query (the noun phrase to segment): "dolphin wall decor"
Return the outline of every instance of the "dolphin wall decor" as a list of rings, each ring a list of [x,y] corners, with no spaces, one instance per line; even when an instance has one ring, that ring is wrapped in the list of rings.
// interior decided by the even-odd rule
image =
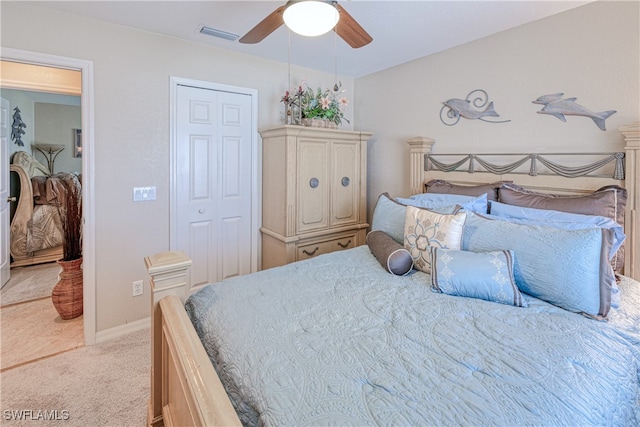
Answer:
[[[566,115],[590,117],[602,131],[606,131],[605,121],[608,117],[617,112],[616,110],[611,110],[595,113],[575,102],[577,98],[570,98],[562,99],[564,93],[556,93],[542,96],[531,102],[535,104],[545,105],[538,113],[551,115],[566,123]]]
[[[460,117],[468,119],[476,119],[492,123],[503,123],[511,121],[509,120],[500,121],[487,119],[484,117],[499,117],[499,114],[495,111],[493,101],[489,102],[487,92],[479,89],[471,92],[467,95],[466,99],[461,99],[453,98],[443,102],[444,105],[440,112],[441,121],[448,126],[452,126],[459,122]]]

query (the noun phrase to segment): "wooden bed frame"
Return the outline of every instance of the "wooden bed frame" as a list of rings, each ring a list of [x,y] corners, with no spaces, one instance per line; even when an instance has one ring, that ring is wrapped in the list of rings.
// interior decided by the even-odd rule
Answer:
[[[31,178],[35,176],[48,176],[49,172],[47,168],[26,152],[21,152],[23,161],[27,164],[10,164],[10,171],[13,180],[14,174],[18,181],[19,191],[15,196],[17,203],[14,215],[11,220],[10,230],[11,238],[10,250],[12,258],[11,267],[18,267],[56,261],[63,257],[63,248],[62,244],[33,252],[26,251],[27,243],[27,232],[28,224],[32,219],[34,212],[34,193]]]
[[[226,426],[241,425],[239,420],[213,367],[184,309],[183,303],[186,298],[188,276],[187,271],[192,262],[185,254],[178,252],[164,252],[144,259],[151,278],[152,298],[152,341],[151,395],[148,407],[148,426]],[[423,186],[426,181],[436,178],[468,185],[503,180],[511,180],[530,189],[554,193],[580,194],[608,185],[615,184],[626,188],[628,193],[625,227],[626,236],[625,269],[624,274],[636,280],[640,280],[640,250],[639,246],[640,220],[640,121],[619,129],[625,138],[626,180],[601,177],[566,178],[557,176],[530,176],[526,174],[504,174],[500,175],[481,173],[424,171],[425,155],[430,154],[434,140],[423,137],[416,137],[407,141],[410,146],[410,181],[412,194],[423,192]]]

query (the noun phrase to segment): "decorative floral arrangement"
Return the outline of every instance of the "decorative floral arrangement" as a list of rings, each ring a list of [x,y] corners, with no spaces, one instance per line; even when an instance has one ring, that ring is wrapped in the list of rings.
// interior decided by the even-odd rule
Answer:
[[[63,261],[69,261],[82,258],[82,204],[81,185],[78,177],[70,173],[61,173],[56,175],[62,182],[67,191],[62,202],[58,204],[58,211],[62,220],[63,242]]]
[[[290,124],[295,124],[295,122],[299,121],[299,115],[301,112],[299,107],[301,102],[301,98],[303,93],[302,86],[298,86],[300,87],[295,91],[286,91],[284,95],[281,100],[285,107],[285,123]]]
[[[349,102],[346,96],[339,96],[346,91],[341,89],[341,84],[336,84],[332,90],[328,89],[322,90],[320,87],[315,90],[309,87],[303,82],[296,90],[291,92],[287,91],[281,100],[290,111],[293,119],[297,116],[304,121],[304,119],[323,119],[340,126],[343,120],[349,123],[349,120],[344,117],[344,112]]]

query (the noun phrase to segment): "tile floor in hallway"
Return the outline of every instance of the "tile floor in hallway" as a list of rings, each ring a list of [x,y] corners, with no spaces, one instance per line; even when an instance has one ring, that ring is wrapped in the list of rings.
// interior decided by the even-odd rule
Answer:
[[[46,296],[25,301],[17,301],[4,298],[0,310],[0,371],[4,370],[80,347],[84,345],[83,324],[83,316],[69,320],[61,319],[54,307],[50,297]],[[3,297],[8,295],[8,290],[17,285],[26,286],[34,282],[47,282],[56,284],[58,268],[51,268],[47,269],[40,266],[21,267],[7,285],[2,289]],[[15,280],[25,281],[16,284]],[[11,301],[7,305],[4,301]]]

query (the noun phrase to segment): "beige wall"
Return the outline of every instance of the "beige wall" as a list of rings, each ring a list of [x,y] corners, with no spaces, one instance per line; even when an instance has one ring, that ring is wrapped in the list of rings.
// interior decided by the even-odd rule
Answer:
[[[130,29],[36,7],[24,2],[1,2],[1,46],[93,61],[94,67],[96,230],[97,332],[149,317],[148,282],[143,257],[169,249],[169,78],[174,76],[256,89],[259,95],[259,128],[279,124],[283,105],[279,101],[288,84],[286,64]],[[292,66],[292,83],[304,78],[314,86],[333,86],[334,75]],[[132,187],[151,185],[157,186],[157,200],[152,202],[132,203]],[[145,297],[132,297],[132,280],[145,280]],[[339,75],[347,94],[353,94],[353,79]],[[347,117],[352,118],[354,114],[348,111]]]
[[[640,67],[639,2],[621,2],[599,1],[477,41],[356,80],[356,127],[375,131],[374,139],[369,145],[369,215],[379,193],[386,191],[393,195],[406,195],[409,187],[408,174],[408,147],[403,140],[413,136],[427,136],[435,139],[434,151],[442,153],[479,152],[598,152],[624,149],[623,139],[617,128],[640,119],[639,79]],[[473,89],[485,89],[502,119],[511,119],[510,123],[496,124],[464,119],[454,126],[444,126],[439,116],[443,101],[453,98],[465,98]],[[593,111],[618,110],[606,120],[607,132],[599,130],[590,118],[568,116],[566,123],[548,115],[536,114],[541,106],[530,102],[540,96],[564,91],[566,97],[576,97],[578,103]]]

